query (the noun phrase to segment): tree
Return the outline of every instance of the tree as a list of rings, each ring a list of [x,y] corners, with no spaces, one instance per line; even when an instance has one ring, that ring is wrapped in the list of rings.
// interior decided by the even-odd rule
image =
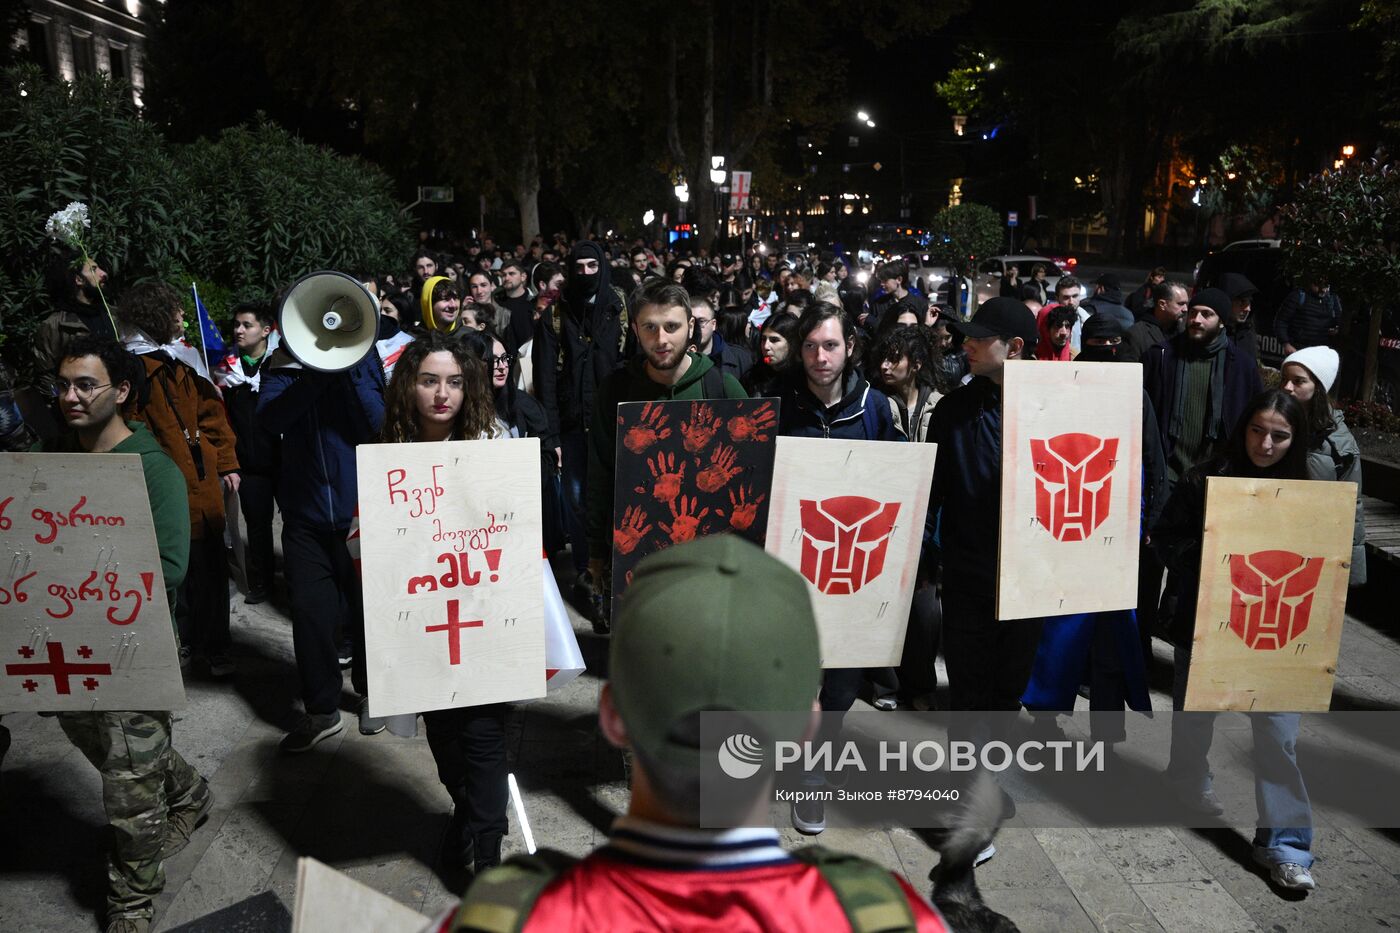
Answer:
[[[1299,282],[1313,278],[1328,282],[1348,300],[1348,315],[1356,315],[1358,305],[1369,312],[1365,357],[1360,394],[1362,401],[1372,401],[1376,387],[1381,325],[1385,310],[1394,304],[1395,283],[1400,280],[1400,169],[1392,163],[1358,159],[1345,163],[1341,169],[1324,171],[1301,185],[1293,202],[1283,208],[1284,223],[1281,232],[1287,251],[1286,270]]]
[[[973,203],[965,203],[946,207],[936,215],[930,227],[929,253],[932,261],[949,267],[961,291],[963,280],[973,275],[978,260],[995,254],[1000,246],[1004,232],[998,212],[987,206]]]
[[[195,279],[207,295],[227,296],[228,300],[270,296],[300,274],[321,268],[382,270],[401,260],[411,246],[387,177],[379,169],[299,141],[285,131],[266,124],[227,131],[217,140],[174,146],[132,106],[129,87],[97,74],[72,82],[50,81],[31,66],[7,71],[0,78],[0,321],[12,359],[22,372],[28,368],[27,337],[51,308],[42,277],[52,246],[43,232],[47,216],[74,200],[88,204],[92,223],[83,243],[119,285],[153,277],[182,286]],[[227,304],[210,304],[215,317],[228,312]]]

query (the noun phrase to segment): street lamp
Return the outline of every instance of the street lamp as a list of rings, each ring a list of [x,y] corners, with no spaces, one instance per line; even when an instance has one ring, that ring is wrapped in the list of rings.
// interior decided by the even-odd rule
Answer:
[[[674,187],[674,193],[678,201],[683,204],[688,202],[689,196],[688,184],[684,181],[677,183]]]
[[[1343,146],[1341,149],[1341,154],[1346,158],[1354,157],[1355,149],[1354,145],[1349,144]]]
[[[863,122],[867,122],[871,119],[868,113],[863,110],[859,110],[856,115],[857,120]]]
[[[710,178],[713,184],[719,185],[723,184],[727,177],[727,173],[724,167],[725,163],[725,156],[712,156],[711,163]]]
[[[644,226],[649,226],[655,221],[655,214],[653,210],[649,209],[644,212],[642,219]]]

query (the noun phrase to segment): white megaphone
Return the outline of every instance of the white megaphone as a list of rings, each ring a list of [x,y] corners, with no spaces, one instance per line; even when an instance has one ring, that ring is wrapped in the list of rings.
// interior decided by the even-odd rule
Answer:
[[[321,271],[306,275],[293,284],[281,301],[276,315],[283,345],[298,362],[309,368],[324,372],[340,372],[354,367],[371,351],[377,338],[379,323],[379,304],[361,283],[349,275],[332,271]]]

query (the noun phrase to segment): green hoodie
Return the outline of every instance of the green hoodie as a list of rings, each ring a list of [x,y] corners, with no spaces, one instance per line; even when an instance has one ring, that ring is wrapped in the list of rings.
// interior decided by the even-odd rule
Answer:
[[[164,452],[145,424],[128,420],[127,425],[134,434],[115,446],[109,453],[140,454],[151,510],[173,626],[177,589],[185,577],[189,561],[190,533],[189,509],[185,481],[178,467]],[[82,453],[73,433],[69,432],[56,439],[40,442],[33,450],[54,453]]]
[[[644,358],[634,358],[625,368],[615,371],[600,387],[594,404],[592,425],[588,433],[588,454],[586,502],[589,558],[605,559],[611,554],[617,421],[617,405],[626,402],[642,402],[662,400],[700,400],[706,398],[702,383],[705,374],[714,367],[712,360],[693,351],[688,353],[691,365],[678,383],[672,386],[660,385],[647,377]],[[740,383],[731,375],[723,374],[724,399],[743,399],[748,397]]]

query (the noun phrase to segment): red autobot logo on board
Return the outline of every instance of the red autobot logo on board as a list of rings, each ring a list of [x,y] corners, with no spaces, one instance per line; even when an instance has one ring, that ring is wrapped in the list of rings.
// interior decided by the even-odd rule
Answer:
[[[1107,519],[1110,509],[1111,478],[1119,442],[1117,438],[1103,438],[1081,433],[1070,433],[1030,442],[1036,485],[1036,515],[1038,522],[1059,541],[1072,542],[1084,540]]]
[[[1281,648],[1302,634],[1307,629],[1314,595],[1324,564],[1322,557],[1306,558],[1289,551],[1271,550],[1252,553],[1230,555],[1231,598],[1229,628],[1251,648],[1257,650],[1275,650]]]
[[[801,573],[823,593],[834,595],[852,594],[879,576],[883,569],[888,544],[900,506],[899,502],[885,503],[859,496],[841,496],[820,500],[800,500],[800,515],[802,531]]]

